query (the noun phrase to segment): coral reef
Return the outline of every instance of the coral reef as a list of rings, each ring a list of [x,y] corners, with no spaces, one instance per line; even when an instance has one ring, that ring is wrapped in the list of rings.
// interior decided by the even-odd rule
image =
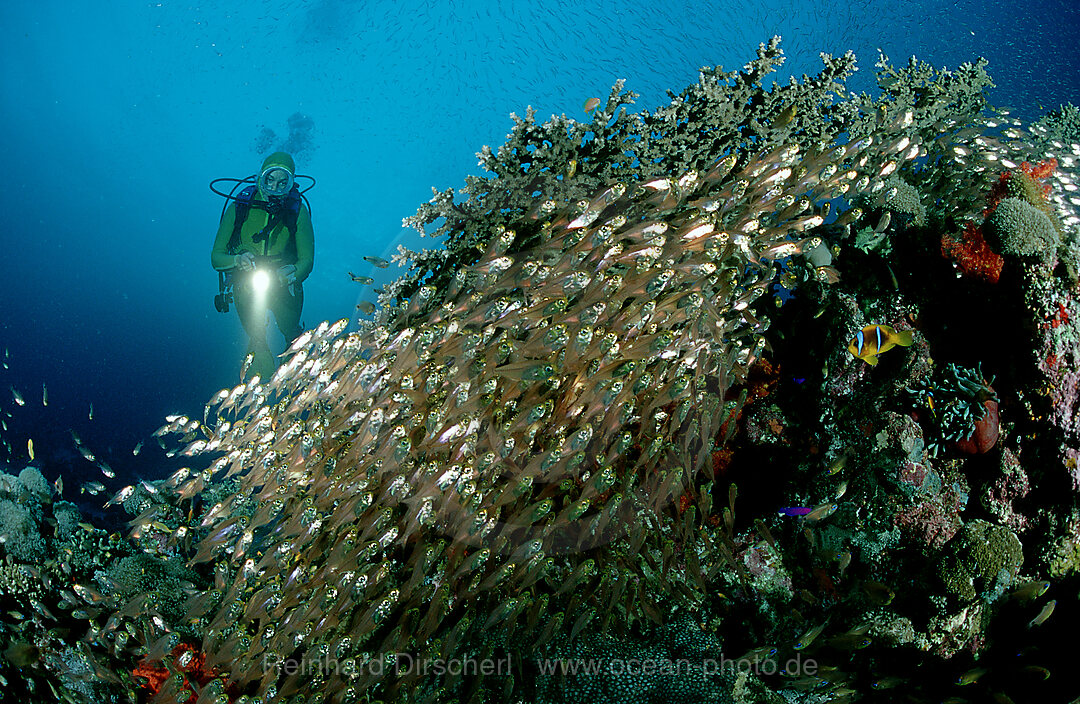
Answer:
[[[383,290],[371,321],[324,323],[295,341],[276,375],[218,392],[199,419],[172,416],[158,434],[191,463],[165,480],[128,486],[110,500],[134,518],[126,539],[89,527],[36,476],[3,478],[4,598],[23,619],[1,622],[11,643],[2,673],[24,698],[47,683],[85,699],[86,673],[115,673],[91,699],[172,702],[701,702],[940,701],[961,692],[972,701],[1046,700],[1072,663],[1056,643],[1071,635],[1080,562],[1080,395],[1075,182],[1080,146],[1049,138],[1049,121],[1028,128],[987,104],[985,62],[940,71],[913,59],[900,69],[879,58],[877,96],[852,95],[843,87],[855,58],[826,56],[821,74],[766,89],[762,81],[784,58],[773,40],[741,71],[702,70],[700,80],[652,112],[628,112],[633,96],[618,83],[586,122],[517,118],[505,145],[479,153],[484,174],[434,196],[408,223],[446,238],[446,248],[397,254],[410,271]],[[856,332],[876,329],[911,335],[871,367],[848,348]],[[48,568],[34,571],[16,559],[41,553]]]
[[[346,323],[326,324],[297,340],[276,377],[221,396],[200,439],[183,451],[224,453],[206,472],[177,483],[181,494],[194,495],[215,475],[239,479],[239,490],[209,510],[202,521],[209,531],[195,558],[229,566],[223,585],[194,600],[187,618],[203,629],[207,665],[229,669],[230,682],[281,698],[300,687],[301,677],[257,667],[260,662],[330,652],[350,665],[347,672],[320,673],[314,685],[351,701],[367,690],[418,686],[413,672],[392,679],[358,666],[369,652],[408,652],[420,659],[492,653],[496,643],[527,642],[526,658],[552,639],[552,615],[564,614],[572,638],[586,626],[624,638],[665,620],[643,590],[663,576],[662,610],[696,609],[708,604],[706,583],[724,570],[739,580],[752,544],[710,530],[712,455],[730,436],[746,396],[747,367],[763,352],[768,321],[757,302],[775,281],[774,262],[821,243],[803,234],[821,225],[838,195],[884,194],[886,178],[918,155],[929,108],[895,100],[868,120],[854,103],[827,108],[853,58],[827,59],[822,76],[768,92],[757,83],[781,58],[774,41],[740,74],[703,73],[701,82],[655,115],[626,116],[618,88],[595,118],[593,139],[571,138],[580,127],[557,118],[541,128],[519,119],[507,146],[481,156],[493,179],[469,181],[466,204],[442,193],[414,221],[420,225],[445,216],[449,251],[438,269],[422,270],[387,293],[399,297],[360,334],[342,335]],[[426,697],[469,696],[458,679],[449,677]],[[820,287],[838,278],[823,264],[805,284]],[[834,139],[844,129],[865,135],[843,145]],[[503,689],[506,679],[468,685]],[[327,585],[321,596],[309,598],[311,584]]]
[[[711,670],[701,663],[719,663],[724,659],[719,639],[688,614],[659,629],[649,640],[620,640],[611,635],[587,634],[573,640],[563,637],[556,640],[545,654],[545,661],[558,664],[554,673],[541,673],[537,680],[537,701],[585,704],[601,701],[617,704],[631,704],[662,700],[674,702],[733,702],[736,674],[733,668]],[[593,666],[594,672],[572,670],[587,664]]]
[[[177,562],[143,553],[119,558],[110,565],[106,571],[107,579],[112,595],[123,601],[128,601],[134,597],[147,598],[155,605],[155,609],[170,623],[181,623],[185,605],[188,595],[184,588],[192,588],[202,581],[198,575]]]
[[[980,303],[969,287],[994,283],[1003,298],[1023,293],[982,236],[998,163],[1020,164],[1032,155],[1023,134],[982,113],[989,80],[981,63],[941,72],[913,60],[901,70],[879,60],[880,97],[844,96],[854,57],[827,58],[821,75],[767,91],[760,82],[783,58],[773,41],[741,72],[702,71],[701,80],[652,113],[625,110],[633,96],[617,85],[588,122],[518,118],[505,146],[478,155],[488,177],[468,177],[464,189],[439,192],[407,223],[447,239],[446,249],[397,254],[412,270],[382,291],[374,318],[347,334],[345,321],[320,326],[296,341],[276,376],[219,393],[201,423],[182,417],[162,430],[184,434],[178,452],[207,458],[206,468],[164,481],[169,529],[190,505],[195,565],[214,586],[198,591],[183,619],[227,691],[284,702],[303,688],[320,700],[403,699],[407,690],[416,701],[514,700],[717,701],[772,691],[834,697],[905,684],[914,695],[967,674],[956,658],[992,656],[984,634],[1019,575],[1024,545],[1014,530],[1056,531],[1025,516],[1030,493],[1003,474],[982,477],[974,464],[1020,442],[1008,419],[1023,382],[998,352],[984,361],[999,374],[999,394],[941,320],[948,309]],[[907,351],[890,352],[872,369],[846,351],[851,335],[874,324],[916,332]],[[686,677],[605,671],[554,679],[540,674],[551,662],[689,662]],[[387,669],[404,656],[411,662],[512,660],[522,669],[512,674]],[[814,659],[824,672],[708,670],[721,644],[754,666]],[[1028,179],[1052,209],[1056,170],[1015,166],[1014,191]],[[927,676],[914,685],[883,662],[891,648]],[[147,623],[143,642],[170,644],[169,631]],[[694,633],[707,639],[689,651],[666,638]],[[956,279],[941,253],[981,280]],[[339,667],[301,667],[330,657]],[[175,533],[160,549],[182,550]]]
[[[135,684],[121,675],[133,656],[135,627],[119,614],[122,603],[101,593],[95,581],[112,560],[130,554],[130,549],[117,534],[110,535],[85,523],[72,503],[54,500],[56,494],[39,471],[32,466],[24,468],[17,477],[0,472],[0,534],[4,560],[0,565],[0,602],[3,606],[0,628],[6,646],[0,661],[0,701],[23,702],[39,699],[73,703],[133,701]],[[123,646],[130,640],[131,651]]]
[[[1013,585],[1023,561],[1022,546],[1018,538],[1006,527],[993,525],[983,520],[974,520],[965,524],[962,531],[951,540],[944,550],[939,573],[945,585],[946,593],[964,603],[980,598],[990,603],[1001,597],[1009,587]]]
[[[1045,116],[1036,121],[1032,127],[1034,146],[1043,149],[1055,149],[1053,142],[1068,144],[1080,144],[1080,108],[1071,104],[1065,104],[1054,110],[1049,111]]]
[[[984,227],[995,250],[1025,260],[1033,260],[1048,272],[1056,266],[1059,251],[1062,247],[1063,228],[1047,198],[1051,186],[1039,182],[1057,169],[1057,162],[1052,158],[1033,167],[1027,162],[1021,163],[1018,169],[1003,173],[989,194]]]
[[[34,564],[43,560],[46,552],[46,546],[38,527],[41,517],[40,506],[36,504],[21,505],[7,499],[0,499],[0,525],[3,529],[5,552],[19,562]]]
[[[187,643],[180,643],[158,661],[149,656],[144,657],[133,671],[134,676],[151,696],[157,699],[180,701],[190,704],[196,704],[200,698],[232,702],[240,699],[235,692],[226,689],[217,672],[205,666],[206,656]]]

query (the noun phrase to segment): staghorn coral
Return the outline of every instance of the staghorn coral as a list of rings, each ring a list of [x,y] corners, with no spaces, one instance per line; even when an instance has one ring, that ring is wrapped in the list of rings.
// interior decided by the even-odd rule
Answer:
[[[982,209],[984,196],[993,181],[992,167],[1003,158],[1012,157],[1019,161],[1026,157],[1019,139],[992,138],[987,135],[989,123],[983,113],[990,109],[984,91],[994,85],[986,71],[987,63],[985,59],[963,64],[954,70],[938,69],[911,56],[907,65],[896,69],[882,53],[876,65],[876,77],[883,94],[873,101],[867,96],[863,100],[874,109],[864,109],[866,126],[861,129],[873,131],[875,123],[870,116],[880,119],[907,110],[912,111],[914,125],[924,144],[920,154],[924,161],[923,168],[909,172],[904,180],[922,194],[947,194],[946,197],[924,201],[928,222],[947,222],[953,217],[977,213]]]
[[[627,108],[638,97],[619,81],[586,124],[561,115],[539,125],[531,107],[523,118],[512,114],[514,125],[504,145],[494,150],[486,146],[476,155],[487,177],[467,176],[464,189],[439,191],[404,223],[425,235],[446,238],[445,250],[428,250],[413,258],[413,271],[389,287],[379,300],[384,306],[375,319],[384,322],[398,313],[398,306],[424,285],[434,286],[438,303],[459,267],[474,263],[494,238],[519,226],[523,216],[536,206],[541,195],[561,204],[591,197],[601,187],[616,180],[645,182],[674,174],[709,171],[723,154],[753,155],[775,146],[788,145],[805,151],[837,139],[865,107],[858,101],[833,102],[845,93],[843,81],[855,71],[855,58],[851,51],[838,58],[822,54],[824,67],[820,74],[764,91],[762,81],[785,61],[775,36],[741,72],[703,67],[697,83],[676,94],[668,92],[672,102],[653,111],[628,112]],[[534,246],[539,237],[535,229],[517,234],[513,250]],[[906,111],[897,109],[890,123],[903,118]],[[426,227],[440,223],[432,232]]]
[[[899,68],[892,65],[885,53],[879,53],[875,75],[882,94],[872,101],[865,93],[863,102],[873,104],[878,113],[893,113],[909,109],[914,112],[914,122],[925,136],[941,135],[943,129],[956,128],[963,123],[973,120],[987,105],[985,90],[994,86],[986,71],[987,61],[981,58],[974,63],[964,63],[954,70],[936,68],[912,56],[906,65]],[[866,110],[865,117],[856,128],[858,135],[871,134],[878,130],[881,115]]]

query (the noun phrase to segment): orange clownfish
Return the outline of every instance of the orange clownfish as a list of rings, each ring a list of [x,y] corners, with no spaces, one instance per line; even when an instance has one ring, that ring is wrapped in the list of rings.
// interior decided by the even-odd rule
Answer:
[[[878,325],[868,325],[857,333],[848,346],[848,351],[856,357],[862,359],[872,366],[878,363],[877,355],[889,350],[895,346],[910,346],[912,342],[912,330],[897,332],[888,326]]]

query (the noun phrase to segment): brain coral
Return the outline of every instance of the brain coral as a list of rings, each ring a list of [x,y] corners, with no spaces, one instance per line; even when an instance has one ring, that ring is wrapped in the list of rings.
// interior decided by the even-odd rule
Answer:
[[[924,225],[926,221],[926,208],[922,203],[917,189],[900,178],[896,177],[889,180],[885,185],[886,189],[897,188],[895,194],[885,200],[883,207],[895,213],[910,217],[913,223],[918,226]]]
[[[1022,199],[1011,197],[1001,201],[987,220],[987,236],[996,251],[1018,257],[1030,257],[1038,259],[1045,263],[1052,262],[1056,257],[1059,243],[1058,232],[1050,218],[1040,209]]]
[[[962,601],[970,601],[980,597],[993,602],[1012,584],[1023,562],[1022,545],[1014,533],[1006,527],[993,525],[979,518],[970,522],[946,545],[939,572],[947,591]]]

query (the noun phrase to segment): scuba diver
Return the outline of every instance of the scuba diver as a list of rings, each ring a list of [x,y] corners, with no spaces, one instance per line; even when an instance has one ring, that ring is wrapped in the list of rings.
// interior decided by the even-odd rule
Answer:
[[[228,199],[223,209],[211,256],[212,267],[219,272],[219,293],[214,299],[218,312],[228,313],[230,301],[234,303],[242,325],[249,338],[248,353],[253,355],[249,365],[241,373],[244,381],[256,375],[266,382],[278,367],[267,340],[267,311],[271,312],[288,346],[302,331],[303,282],[313,270],[314,241],[310,207],[303,193],[315,185],[313,177],[296,175],[293,158],[285,152],[275,152],[265,159],[259,174],[244,179],[218,178],[210,184],[211,190]],[[213,187],[222,180],[236,182],[227,195]],[[311,185],[301,191],[295,183],[297,178],[310,179]],[[236,187],[248,184],[235,195]]]

